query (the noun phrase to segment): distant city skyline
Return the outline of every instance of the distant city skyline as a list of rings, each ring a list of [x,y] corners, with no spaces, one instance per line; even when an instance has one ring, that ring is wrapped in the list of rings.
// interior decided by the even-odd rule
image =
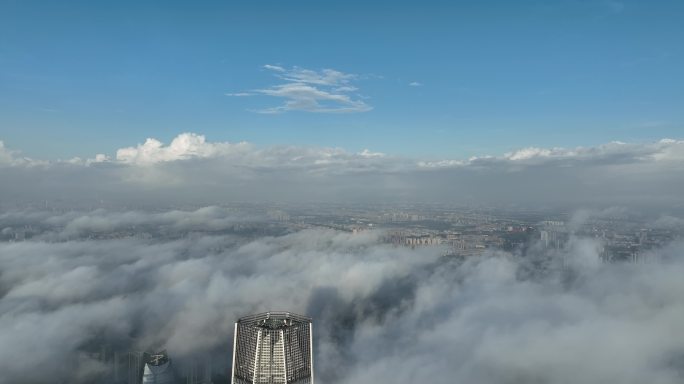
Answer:
[[[617,140],[632,143],[653,142],[665,138],[681,139],[684,126],[684,24],[683,2],[597,1],[517,2],[345,2],[335,3],[266,1],[255,4],[208,1],[148,3],[124,1],[114,3],[7,1],[0,8],[0,138],[6,147],[21,151],[26,156],[50,160],[88,157],[144,142],[148,136],[167,143],[182,132],[198,132],[212,141],[249,142],[261,147],[280,145],[340,147],[352,152],[368,150],[399,156],[453,158],[501,154],[525,147],[591,147]]]

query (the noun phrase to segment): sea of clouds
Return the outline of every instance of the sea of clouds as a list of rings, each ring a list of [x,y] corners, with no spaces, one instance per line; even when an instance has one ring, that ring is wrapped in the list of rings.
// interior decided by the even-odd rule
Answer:
[[[262,204],[272,201],[307,204],[311,202],[356,203],[416,202],[541,207],[591,207],[574,219],[597,213],[596,207],[636,206],[653,219],[652,228],[683,227],[684,141],[665,139],[651,143],[609,143],[593,147],[561,148],[524,148],[498,156],[481,156],[468,159],[409,159],[370,151],[352,152],[337,148],[275,146],[260,149],[249,143],[211,142],[201,135],[185,132],[166,144],[154,139],[89,159],[51,160],[31,159],[0,143],[0,384],[103,382],[112,369],[93,353],[104,346],[113,351],[167,350],[179,367],[191,360],[211,360],[214,373],[229,375],[233,324],[239,316],[269,310],[289,310],[314,317],[315,366],[318,383],[640,383],[680,383],[684,378],[684,265],[681,240],[651,251],[640,264],[604,264],[599,261],[600,241],[573,236],[563,249],[550,251],[532,243],[525,252],[489,252],[481,257],[462,259],[444,257],[441,247],[412,249],[382,244],[380,230],[353,234],[329,230],[282,230],[261,216],[212,205],[240,201]]]
[[[573,236],[563,249],[550,251],[534,244],[524,253],[489,252],[483,256],[464,259],[443,257],[440,247],[412,249],[381,244],[379,231],[356,233],[310,229],[270,236],[245,237],[221,232],[249,219],[215,206],[189,211],[98,211],[57,213],[31,210],[5,212],[0,217],[0,229],[31,226],[36,233],[26,241],[0,242],[0,383],[101,383],[109,368],[85,352],[104,344],[121,351],[166,349],[175,361],[211,357],[214,371],[228,375],[230,367],[233,325],[238,316],[269,310],[286,310],[313,316],[316,380],[320,383],[615,383],[681,383],[684,378],[684,273],[683,242],[676,242],[652,251],[645,264],[604,264],[599,261],[600,241]],[[139,229],[164,228],[165,236],[101,238],[132,226]]]

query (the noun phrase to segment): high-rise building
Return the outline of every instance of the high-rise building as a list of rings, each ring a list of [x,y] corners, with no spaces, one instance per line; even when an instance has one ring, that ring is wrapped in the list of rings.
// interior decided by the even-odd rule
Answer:
[[[287,312],[268,312],[240,318],[235,324],[232,372],[232,384],[314,384],[313,364],[312,323],[311,318]]]
[[[165,352],[161,352],[156,354],[151,355],[144,367],[142,378],[142,384],[172,384],[176,383],[176,380],[171,361],[167,356]]]
[[[127,353],[127,384],[140,384],[144,365],[145,354],[141,352],[136,351],[132,351]]]

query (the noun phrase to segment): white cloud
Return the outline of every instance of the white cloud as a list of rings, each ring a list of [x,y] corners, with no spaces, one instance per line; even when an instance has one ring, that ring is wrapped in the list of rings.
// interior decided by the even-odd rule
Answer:
[[[274,72],[275,76],[286,82],[262,89],[257,89],[246,92],[226,93],[227,96],[251,96],[262,95],[284,99],[283,105],[255,110],[256,112],[270,114],[292,111],[300,111],[320,113],[349,113],[370,111],[372,107],[358,97],[351,94],[359,89],[349,83],[358,80],[358,76],[331,69],[325,69],[318,71],[297,67],[288,69],[275,65],[263,65],[265,69]]]
[[[358,88],[357,87],[349,86],[342,86],[340,87],[334,88],[334,91],[337,92],[353,92],[358,90]]]
[[[359,153],[360,156],[366,158],[379,158],[384,157],[387,155],[386,154],[379,152],[373,152],[367,149],[364,149],[363,151]]]
[[[11,150],[7,148],[2,140],[0,140],[0,167],[7,166],[29,166],[44,165],[48,163],[44,161],[37,160],[27,157],[20,156],[20,153],[17,151]]]
[[[316,71],[297,67],[293,67],[292,69],[279,71],[284,73],[278,76],[285,80],[296,83],[302,83],[326,86],[335,86],[344,85],[357,78],[357,76],[353,74],[348,74],[332,69],[324,69],[320,71]]]
[[[654,153],[651,155],[653,159],[661,161],[684,161],[684,140],[663,139],[654,145]]]
[[[649,143],[633,144],[616,141],[594,147],[560,148],[561,147],[548,148],[528,147],[506,153],[502,156],[483,156],[473,157],[467,160],[450,160],[428,161],[418,162],[422,167],[444,167],[470,165],[481,165],[485,163],[506,163],[511,165],[522,164],[539,164],[564,162],[570,164],[580,161],[587,162],[620,164],[627,163],[659,161],[663,162],[684,160],[684,141],[669,139],[663,139],[657,142]]]
[[[419,82],[415,81],[408,84],[410,85],[408,86],[417,87],[423,86],[423,84]]]
[[[467,165],[467,162],[462,160],[440,160],[436,161],[418,161],[417,163],[418,167],[425,168],[443,168],[458,167]]]
[[[251,96],[255,95],[253,93],[245,92],[238,92],[236,93],[225,93],[226,96],[237,97],[244,97]]]
[[[680,331],[684,316],[683,243],[675,242],[651,251],[653,262],[640,264],[603,264],[597,261],[601,245],[597,240],[572,237],[564,248],[548,251],[532,245],[522,257],[502,252],[459,260],[439,256],[443,249],[394,247],[380,243],[377,232],[355,234],[326,230],[304,230],[284,235],[243,238],[211,230],[228,228],[234,219],[226,209],[207,207],[195,211],[73,212],[24,211],[0,214],[0,226],[19,221],[39,230],[71,233],[72,238],[50,238],[46,234],[19,242],[0,242],[0,287],[0,384],[69,382],[74,383],[106,382],[91,367],[96,357],[85,353],[113,347],[121,351],[166,348],[178,368],[185,362],[215,356],[213,371],[226,373],[230,368],[230,351],[234,320],[242,315],[280,308],[313,316],[315,324],[316,377],[326,383],[411,383],[427,381],[438,384],[588,383],[681,384],[683,341]],[[122,229],[134,228],[136,233],[160,226],[163,234],[147,239],[120,236]],[[106,241],[89,238],[94,231],[109,237]],[[193,230],[206,231],[188,237]]]
[[[0,165],[4,164],[5,165],[9,165],[13,163],[14,159],[13,153],[9,151],[5,146],[3,141],[0,141]]]
[[[302,166],[329,164],[367,167],[363,162],[370,161],[384,168],[411,170],[424,168],[477,167],[487,166],[492,167],[527,165],[592,163],[597,164],[615,164],[684,162],[684,140],[664,139],[656,142],[639,144],[616,141],[594,147],[556,148],[527,147],[497,156],[488,155],[476,156],[466,159],[418,160],[399,157],[387,158],[385,154],[365,149],[358,153],[352,153],[340,148],[281,146],[258,148],[247,142],[210,142],[202,135],[194,133],[181,133],[167,145],[154,138],[149,138],[142,144],[118,149],[113,159],[105,154],[98,154],[93,158],[84,161],[76,158],[62,163],[89,165],[99,163],[114,163],[136,165],[144,165],[185,160],[214,158],[231,160],[231,164],[261,168],[265,167]],[[343,97],[326,94],[308,86],[288,85],[267,91],[271,95],[300,94],[303,101],[309,93],[316,93],[315,98],[331,98],[341,103],[347,101]],[[15,166],[41,164],[46,165],[50,162],[17,156],[19,152],[6,148],[0,140],[0,164]],[[306,105],[298,105],[299,109]]]
[[[296,201],[316,199],[323,201],[342,199],[350,201],[405,200],[493,203],[546,204],[681,205],[681,191],[684,187],[684,141],[668,139],[650,143],[633,143],[613,142],[593,147],[559,148],[528,147],[497,156],[485,155],[468,158],[420,159],[386,155],[369,148],[355,154],[342,148],[281,146],[259,148],[245,142],[212,142],[197,134],[184,132],[167,144],[152,138],[139,145],[119,149],[114,157],[103,154],[87,160],[44,162],[20,158],[12,151],[0,146],[0,179],[0,193],[6,200],[30,198],[47,199],[52,195],[109,198],[125,194],[134,198],[174,201],[198,200],[220,202],[229,199]]]
[[[296,110],[301,111],[324,113],[362,112],[371,110],[372,108],[364,102],[360,100],[355,100],[345,93],[337,92],[329,92],[305,83],[289,83],[278,85],[268,89],[255,90],[254,92],[269,96],[284,98],[285,102],[281,106],[263,109],[259,110],[260,113],[277,113]]]
[[[359,153],[351,153],[340,148],[320,147],[295,147],[281,146],[259,149],[246,142],[231,143],[227,142],[208,142],[203,135],[192,133],[183,133],[174,138],[170,144],[166,145],[157,139],[149,138],[143,143],[136,146],[118,149],[114,160],[103,154],[98,154],[94,159],[90,159],[85,162],[79,159],[70,163],[76,164],[115,163],[139,166],[140,165],[148,166],[160,163],[199,159],[215,159],[220,162],[229,161],[231,165],[258,169],[275,168],[300,168],[324,165],[351,166],[364,162],[364,168],[369,165],[366,160],[383,158],[385,154],[378,152],[373,152],[367,149]]]
[[[91,159],[87,159],[86,162],[87,165],[101,163],[106,163],[111,161],[110,157],[104,154],[96,154],[96,156],[95,157]]]
[[[537,157],[548,157],[552,154],[552,150],[530,147],[529,148],[525,148],[514,152],[505,154],[505,158],[514,161],[521,160],[525,160]]]
[[[242,153],[249,149],[250,145],[243,142],[234,144],[226,142],[216,143],[207,143],[204,136],[192,133],[183,133],[174,138],[170,145],[166,146],[161,142],[152,138],[148,138],[144,143],[134,147],[128,147],[117,150],[116,155],[116,160],[121,163],[138,164],[147,164],[196,158],[206,158],[232,155]],[[105,159],[99,158],[104,161]]]
[[[274,71],[279,72],[285,72],[285,70],[283,67],[275,65],[271,65],[267,64],[263,66],[263,68]]]

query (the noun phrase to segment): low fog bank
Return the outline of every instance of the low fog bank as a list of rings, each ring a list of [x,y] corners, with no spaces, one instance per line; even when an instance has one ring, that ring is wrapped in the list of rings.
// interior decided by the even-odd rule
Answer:
[[[0,383],[111,383],[111,369],[93,354],[104,347],[117,351],[166,349],[179,366],[198,359],[210,359],[214,373],[227,376],[230,369],[233,323],[240,315],[269,310],[289,310],[314,317],[316,378],[318,383],[578,383],[617,382],[626,383],[680,383],[684,378],[684,271],[683,242],[676,241],[655,250],[639,264],[599,262],[599,241],[573,236],[561,250],[549,250],[533,243],[523,252],[492,252],[472,258],[444,257],[441,247],[409,248],[380,244],[378,232],[346,233],[329,230],[303,230],[293,233],[247,238],[210,231],[238,223],[240,219],[211,209],[206,211],[95,215],[72,213],[31,219],[57,223],[25,242],[0,242]],[[116,237],[92,239],[82,233],[83,228],[98,228],[100,233],[115,231],[130,223],[177,228],[182,223],[211,232],[189,237]]]
[[[0,241],[16,238],[46,241],[59,241],[85,239],[99,239],[133,237],[150,239],[154,238],[167,240],[180,237],[197,236],[197,234],[236,234],[257,236],[264,233],[283,231],[267,224],[270,220],[266,213],[258,213],[218,206],[207,206],[192,210],[166,210],[155,212],[147,210],[123,210],[99,209],[78,211],[74,210],[14,209],[0,213]]]

